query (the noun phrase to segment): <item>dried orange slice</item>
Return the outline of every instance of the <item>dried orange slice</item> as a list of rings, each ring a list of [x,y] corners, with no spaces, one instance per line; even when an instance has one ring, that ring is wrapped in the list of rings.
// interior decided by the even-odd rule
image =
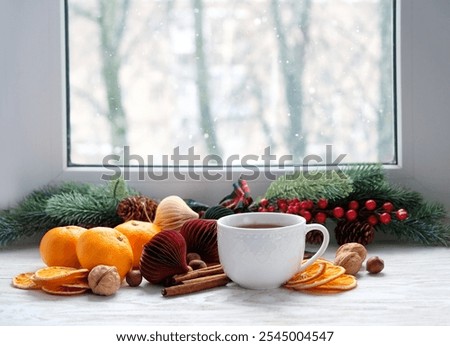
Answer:
[[[27,273],[22,273],[15,276],[12,280],[12,284],[15,288],[24,289],[38,289],[41,287],[35,283],[32,279],[34,272],[25,272]]]
[[[86,278],[81,278],[83,279],[79,279],[75,280],[72,282],[65,283],[60,286],[64,287],[75,288],[80,288],[89,289],[90,287]]]
[[[296,290],[300,290],[307,289],[323,285],[337,278],[345,273],[345,269],[343,267],[329,264],[327,264],[324,273],[312,280],[302,283],[297,284],[291,287]]]
[[[307,290],[312,292],[329,293],[335,293],[350,290],[356,287],[357,283],[356,279],[353,275],[343,274],[338,277],[322,285],[308,289]]]
[[[324,273],[326,269],[326,263],[319,262],[315,262],[305,270],[301,272],[297,273],[290,279],[288,281],[285,285],[285,287],[289,288],[294,286],[298,284],[304,283],[314,279],[318,277]]]
[[[32,277],[32,280],[39,285],[55,286],[57,284],[67,283],[83,277],[87,277],[89,270],[85,269],[78,269],[69,267],[51,266],[37,270]]]
[[[346,291],[344,290],[330,289],[320,288],[320,287],[321,286],[308,289],[302,290],[302,292],[304,292],[308,294],[313,294],[317,295],[326,294],[336,294],[341,293]]]
[[[42,290],[47,293],[55,295],[62,295],[66,296],[71,295],[76,295],[81,294],[86,292],[88,290],[85,288],[74,287],[56,286],[42,286]]]

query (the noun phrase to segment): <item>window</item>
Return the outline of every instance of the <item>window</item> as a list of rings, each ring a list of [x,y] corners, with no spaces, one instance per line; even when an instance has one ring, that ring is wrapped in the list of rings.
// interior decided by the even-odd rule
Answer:
[[[0,33],[3,51],[0,67],[0,149],[4,169],[0,170],[1,181],[5,182],[0,199],[0,207],[5,208],[13,205],[25,195],[46,184],[64,181],[81,181],[93,183],[102,183],[102,174],[111,172],[102,167],[68,166],[67,151],[66,95],[65,20],[64,2],[51,0],[34,1],[0,1]],[[397,0],[395,17],[397,38],[396,45],[397,105],[398,165],[385,165],[391,180],[424,193],[426,198],[443,202],[450,211],[449,188],[448,162],[449,143],[448,139],[450,99],[447,92],[450,73],[448,66],[449,47],[446,43],[450,34],[447,14],[450,9],[450,2],[436,0],[424,1]],[[148,179],[139,182],[131,168],[129,184],[143,193],[160,199],[172,193],[213,204],[230,192],[231,180],[209,182],[204,180],[184,182],[175,180],[155,181]],[[261,196],[266,190],[270,181],[262,179],[250,182],[253,196]],[[232,178],[239,177],[239,171]],[[94,126],[89,123],[86,128]]]
[[[218,0],[116,0],[66,0],[67,41],[67,76],[69,97],[68,144],[68,161],[70,166],[99,166],[106,164],[165,166],[181,165],[196,166],[239,166],[247,164],[266,165],[268,157],[275,158],[269,164],[284,165],[339,164],[361,162],[381,162],[388,165],[398,163],[395,111],[395,0],[254,0],[240,1]]]

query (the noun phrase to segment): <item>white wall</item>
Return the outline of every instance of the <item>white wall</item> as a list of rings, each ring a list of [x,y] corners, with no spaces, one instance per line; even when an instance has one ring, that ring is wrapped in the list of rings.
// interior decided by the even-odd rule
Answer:
[[[46,184],[61,171],[61,110],[57,101],[62,98],[59,68],[61,64],[59,54],[49,54],[59,50],[59,22],[54,19],[59,17],[58,1],[0,0],[0,155],[0,207],[5,207],[14,203],[20,198],[38,186]],[[45,122],[46,126],[41,125]]]
[[[51,182],[65,179],[98,182],[101,173],[88,170],[67,170],[64,166],[64,155],[63,148],[65,133],[63,90],[64,86],[61,8],[62,1],[50,0],[0,0],[0,173],[0,208],[11,206],[34,189]],[[450,211],[450,43],[450,0],[403,0],[401,9],[400,96],[402,168],[390,171],[391,178],[423,193],[425,197],[443,202]],[[177,192],[212,204],[231,190],[230,182],[201,184],[195,183],[141,182],[133,184],[144,193],[159,197]],[[264,192],[267,182],[250,185],[256,195]]]
[[[402,119],[404,167],[399,176],[401,182],[418,191],[423,193],[427,198],[440,201],[450,210],[450,39],[450,0],[434,0],[430,1],[416,0],[403,0],[402,4],[401,57],[401,111]]]

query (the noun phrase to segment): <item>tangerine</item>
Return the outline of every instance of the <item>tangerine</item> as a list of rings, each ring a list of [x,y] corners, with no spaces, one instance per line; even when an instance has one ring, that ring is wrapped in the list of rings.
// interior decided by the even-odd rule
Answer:
[[[39,248],[41,257],[44,263],[48,266],[59,266],[79,268],[81,267],[76,251],[76,245],[80,236],[86,229],[82,227],[69,225],[69,226],[54,227],[45,233],[40,242]]]
[[[115,229],[125,235],[128,239],[132,248],[133,252],[133,269],[139,268],[140,260],[144,245],[153,238],[153,236],[160,232],[160,228],[156,224],[149,222],[133,220],[130,220],[115,227]]]
[[[83,232],[79,238],[77,243],[76,250],[79,261],[82,267],[90,270],[98,265],[102,265],[115,266],[117,269],[122,280],[133,266],[133,251],[128,239],[124,234],[113,228],[105,227],[94,227]]]

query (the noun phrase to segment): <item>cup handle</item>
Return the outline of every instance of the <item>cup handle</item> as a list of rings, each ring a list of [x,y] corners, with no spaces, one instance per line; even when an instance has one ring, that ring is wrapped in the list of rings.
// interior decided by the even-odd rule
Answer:
[[[323,255],[327,248],[329,243],[329,233],[327,229],[327,228],[320,224],[307,224],[306,227],[306,232],[305,234],[313,230],[320,230],[323,235],[323,241],[320,247],[316,253],[309,259],[303,264],[300,265],[299,271],[303,271],[316,261],[316,259]]]

